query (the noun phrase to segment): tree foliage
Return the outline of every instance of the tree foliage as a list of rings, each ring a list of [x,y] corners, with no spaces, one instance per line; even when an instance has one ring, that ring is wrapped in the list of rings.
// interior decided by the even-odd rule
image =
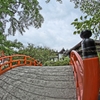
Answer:
[[[46,66],[64,66],[69,65],[70,59],[69,57],[64,57],[64,59],[63,60],[59,60],[55,62],[56,61],[47,61],[43,64]]]
[[[25,46],[20,42],[15,39],[14,41],[7,40],[6,36],[7,38],[7,36],[1,33],[0,36],[0,52],[3,51],[4,51],[5,55],[20,54],[24,54],[28,56],[30,56],[42,62],[43,63],[51,59],[49,58],[52,56],[56,56],[56,55],[58,52],[54,50],[47,47],[43,47],[37,46],[37,48],[34,44],[28,43],[28,46]]]
[[[0,0],[0,33],[4,33],[5,31],[6,25],[8,28],[8,32],[9,34],[14,35],[17,29],[21,34],[25,31],[25,27],[26,28],[28,29],[29,26],[32,25],[36,28],[37,28],[41,27],[41,23],[42,24],[44,20],[42,16],[39,11],[42,9],[37,0]],[[8,22],[8,27],[7,25]]]
[[[88,29],[92,31],[96,38],[99,36],[100,32],[100,16],[99,18],[100,12],[100,0],[70,0],[70,1],[75,3],[75,8],[80,8],[80,9],[85,15],[80,17],[80,19],[76,18],[71,24],[74,25],[75,29],[76,27],[76,31],[74,31],[74,34],[79,33],[83,30]]]
[[[69,63],[69,59],[70,61],[69,57],[65,57],[61,59],[60,60],[55,62],[50,60],[52,59],[51,58],[57,57],[58,53],[58,51],[56,51],[47,47],[43,47],[37,46],[37,48],[34,44],[28,43],[28,46],[25,46],[20,42],[15,39],[14,41],[7,40],[6,36],[7,38],[7,36],[3,34],[0,34],[0,52],[3,51],[5,55],[20,54],[21,54],[25,55],[30,56],[35,59],[41,62],[46,66],[55,66],[68,65]]]
[[[19,31],[22,35],[24,31],[25,33],[25,28],[28,29],[29,27],[29,26],[33,25],[33,27],[37,28],[41,27],[42,24],[44,20],[43,16],[40,14],[40,10],[42,10],[42,8],[39,4],[38,0],[0,0],[0,33],[5,33],[11,35],[15,35],[16,31]],[[50,0],[46,0],[47,3],[51,1]],[[61,0],[57,0],[57,1],[61,3]]]
[[[7,40],[7,36],[1,33],[0,34],[0,51],[5,51],[3,52],[7,55],[10,55],[16,53],[16,50],[23,48],[23,44],[20,42],[19,42],[16,40],[13,41]]]
[[[62,0],[55,0],[57,1],[61,3],[62,3]],[[51,0],[46,0],[46,3],[49,3],[50,1]]]
[[[24,54],[32,57],[42,62],[43,63],[51,59],[49,58],[52,56],[56,56],[57,52],[56,54],[56,51],[47,47],[39,47],[38,45],[36,48],[34,44],[32,44],[28,43],[28,46],[23,48],[24,49],[19,49],[18,54]]]

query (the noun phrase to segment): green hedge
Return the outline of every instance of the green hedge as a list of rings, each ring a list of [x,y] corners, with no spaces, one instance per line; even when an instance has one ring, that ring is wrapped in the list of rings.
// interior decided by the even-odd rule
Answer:
[[[56,61],[46,61],[44,64],[44,66],[60,66],[69,65],[70,58],[69,57],[65,57],[64,60],[60,60],[55,62]]]

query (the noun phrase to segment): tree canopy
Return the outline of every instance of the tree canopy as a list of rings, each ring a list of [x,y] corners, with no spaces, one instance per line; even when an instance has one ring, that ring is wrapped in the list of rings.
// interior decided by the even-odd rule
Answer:
[[[80,9],[84,14],[84,16],[80,16],[80,19],[77,18],[73,21],[75,22],[70,23],[76,28],[76,31],[74,31],[74,34],[80,33],[82,30],[88,29],[92,31],[92,32],[95,36],[96,39],[99,35],[100,33],[100,16],[99,18],[100,14],[100,0],[70,0],[70,1],[75,3],[75,8],[80,8]]]
[[[62,3],[62,0],[55,0],[57,1],[61,3]],[[50,0],[46,0],[46,3],[50,2]]]
[[[17,30],[18,30],[22,35],[25,30],[26,27],[28,29],[29,26],[32,25],[36,28],[37,28],[41,27],[41,23],[42,24],[44,20],[42,16],[39,11],[42,9],[37,0],[0,0],[0,33],[5,33],[5,31],[6,25],[8,28],[7,28],[8,30],[7,34],[8,33],[12,35],[14,35]],[[7,25],[8,22],[9,25],[8,26]]]
[[[42,22],[43,24],[44,19],[42,15],[40,14],[40,10],[42,9],[40,5],[39,4],[38,0],[0,0],[0,33],[5,33],[5,32],[9,34],[14,36],[17,30],[18,30],[22,35],[24,31],[25,33],[25,28],[29,29],[27,28],[32,25],[33,25],[33,27],[37,28],[41,27]],[[71,24],[74,25],[75,29],[74,34],[80,33],[82,30],[89,29],[95,34],[95,38],[96,37],[100,34],[100,16],[99,18],[100,12],[100,0],[70,0],[71,3],[72,1],[75,5],[75,8],[80,8],[80,9],[84,14],[84,16],[80,16],[79,20],[77,17]],[[55,0],[61,3],[64,0]],[[47,3],[51,1],[50,0],[46,0]],[[6,26],[7,28],[7,32],[6,31]]]
[[[7,41],[7,36],[1,33],[0,34],[0,51],[4,51],[5,54],[8,55],[12,54],[16,52],[15,50],[18,50],[24,47],[22,43],[17,41],[17,40],[12,41],[8,40]]]

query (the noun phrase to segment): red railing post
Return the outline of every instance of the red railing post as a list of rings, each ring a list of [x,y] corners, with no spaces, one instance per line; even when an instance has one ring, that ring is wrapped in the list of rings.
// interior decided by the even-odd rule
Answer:
[[[83,99],[81,100],[98,100],[99,90],[99,58],[97,56],[95,41],[89,37],[93,36],[92,35],[91,31],[90,30],[86,30],[81,32],[80,37],[83,39],[81,43],[82,50],[83,64],[84,70],[83,77],[84,75],[83,80]]]
[[[10,61],[9,66],[11,70],[12,67],[12,56],[9,57],[9,63]]]
[[[26,59],[27,61],[27,57],[25,55],[24,60],[24,64],[26,65],[27,64]]]
[[[37,60],[34,60],[34,66],[37,66]]]
[[[98,57],[95,57],[93,58],[84,59],[83,61],[84,65],[84,70],[83,85],[83,100],[98,100],[99,90],[99,61]]]
[[[20,60],[18,60],[18,66],[20,66]]]
[[[82,39],[83,39],[81,43],[82,51],[82,56],[83,60],[82,61],[79,55],[76,51],[72,51],[71,54],[71,63],[73,66],[74,74],[76,81],[75,79],[76,83],[76,89],[78,93],[77,94],[77,100],[98,100],[99,93],[100,79],[99,81],[100,77],[99,79],[100,74],[99,61],[99,59],[97,55],[96,48],[94,40],[89,37],[92,35],[91,31],[87,30],[86,31],[82,31],[80,35]]]

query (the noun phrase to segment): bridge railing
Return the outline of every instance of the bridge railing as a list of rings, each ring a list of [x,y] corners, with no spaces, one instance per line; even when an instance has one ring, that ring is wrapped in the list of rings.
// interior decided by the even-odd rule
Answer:
[[[99,85],[100,87],[99,82],[100,82],[99,77],[99,69],[100,71],[99,65],[99,61],[98,57],[89,58],[85,59],[82,59],[79,54],[75,51],[73,50],[71,53],[70,57],[71,59],[71,63],[73,67],[74,74],[76,86],[77,100],[98,100],[99,90]]]
[[[72,50],[70,57],[71,59],[71,64],[73,67],[74,74],[76,86],[76,93],[78,100],[82,100],[83,90],[83,72],[84,74],[83,62],[82,58],[80,56],[76,51]]]
[[[9,70],[16,67],[23,66],[42,66],[42,64],[33,58],[29,56],[23,55],[22,55],[16,54],[18,55],[14,55],[8,56],[0,57],[0,75]]]

